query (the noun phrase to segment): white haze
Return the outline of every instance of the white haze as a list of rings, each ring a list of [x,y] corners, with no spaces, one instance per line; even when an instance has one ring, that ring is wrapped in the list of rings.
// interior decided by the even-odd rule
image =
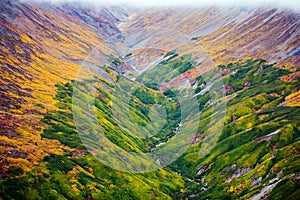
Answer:
[[[171,7],[182,6],[203,7],[211,6],[242,7],[263,7],[276,8],[289,9],[295,11],[300,12],[300,4],[298,0],[239,0],[22,0],[25,1],[48,2],[57,3],[77,3],[79,2],[83,4],[91,4],[95,6],[123,5],[139,7]]]

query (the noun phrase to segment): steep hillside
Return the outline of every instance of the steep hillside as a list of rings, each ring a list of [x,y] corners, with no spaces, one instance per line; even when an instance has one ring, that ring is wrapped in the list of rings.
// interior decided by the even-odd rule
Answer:
[[[69,3],[58,4],[2,0],[0,4],[0,95],[0,199],[247,199],[258,199],[267,197],[271,199],[296,199],[299,195],[299,152],[300,120],[299,69],[300,23],[299,14],[287,10],[260,8],[176,8],[162,9],[157,8],[99,7]],[[133,154],[123,152],[143,153],[141,159],[134,159]],[[112,154],[115,149],[115,144],[122,150]]]
[[[282,61],[282,63],[289,64],[293,66],[299,65],[299,29],[299,15],[289,11],[274,9],[253,9],[231,8],[222,9],[214,8],[207,8],[205,9],[175,9],[171,10],[161,9],[150,9],[140,13],[133,18],[130,24],[126,27],[127,29],[144,28],[140,31],[147,31],[147,27],[154,28],[159,28],[162,34],[156,34],[161,38],[165,36],[162,32],[166,31],[173,30],[179,34],[193,40],[197,45],[201,45],[207,51],[217,64],[221,64],[232,61],[241,59],[245,59],[253,57],[261,57],[272,62]],[[168,37],[165,37],[168,43]]]
[[[86,19],[81,12],[86,13],[83,8],[74,8],[72,13],[68,13],[69,9],[67,5],[62,7],[57,7],[53,5],[37,5],[29,3],[23,4],[16,1],[1,1],[1,61],[1,147],[1,155],[1,169],[2,173],[6,171],[11,164],[21,165],[25,170],[29,170],[33,165],[39,165],[44,156],[52,152],[61,152],[60,148],[60,144],[52,140],[41,140],[40,135],[45,125],[40,122],[42,113],[44,113],[48,110],[55,110],[53,97],[55,94],[55,84],[65,82],[75,78],[79,66],[79,62],[84,59],[93,48],[103,48],[107,52],[112,51],[102,41],[111,34],[119,31],[111,21],[114,17],[113,15],[103,11],[96,11],[104,15],[109,15],[109,20],[97,15],[93,18],[91,13],[90,19]],[[18,151],[17,155],[11,152]]]
[[[218,75],[219,70],[223,73],[224,92],[226,92],[227,109],[223,128],[216,139],[217,141],[210,151],[202,157],[204,146],[211,136],[209,130],[214,128],[215,124],[211,127],[203,126],[205,121],[209,115],[200,122],[201,135],[198,141],[193,142],[193,144],[183,157],[171,165],[173,168],[198,182],[204,187],[196,193],[193,191],[189,197],[202,199],[237,198],[248,199],[263,188],[268,192],[273,188],[272,194],[277,198],[281,199],[284,192],[290,189],[288,185],[281,186],[281,189],[275,187],[279,183],[284,182],[291,181],[294,188],[290,190],[289,198],[294,200],[299,192],[299,173],[298,175],[299,167],[299,107],[290,107],[283,104],[286,97],[295,91],[299,90],[299,82],[289,83],[284,82],[279,78],[291,72],[279,69],[267,64],[262,60],[249,60],[244,63],[231,63],[227,65],[222,65],[217,67],[212,76]],[[196,90],[199,95],[199,104],[203,109],[204,117],[206,112],[210,113],[213,106],[209,92],[201,93],[203,86]],[[262,191],[256,198],[262,197],[266,194]],[[207,83],[203,84],[208,88]]]

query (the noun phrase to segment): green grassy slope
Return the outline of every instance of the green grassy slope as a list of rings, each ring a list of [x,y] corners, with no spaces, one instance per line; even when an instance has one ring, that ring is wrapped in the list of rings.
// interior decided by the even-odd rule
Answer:
[[[15,168],[10,169],[11,178],[0,182],[0,195],[2,199],[171,199],[192,198],[201,199],[247,199],[259,192],[263,188],[278,182],[269,196],[272,199],[279,199],[284,195],[284,191],[289,191],[290,200],[299,195],[299,155],[300,145],[299,141],[300,131],[299,107],[288,107],[283,104],[285,97],[299,89],[299,81],[291,82],[283,82],[280,77],[290,73],[272,66],[259,59],[253,59],[243,63],[233,63],[226,66],[218,66],[215,70],[197,78],[195,93],[191,94],[197,97],[201,116],[197,124],[199,135],[190,141],[190,148],[176,161],[166,168],[152,172],[142,173],[125,173],[110,168],[104,165],[92,156],[82,143],[74,122],[72,110],[81,108],[71,104],[74,87],[83,87],[83,84],[66,83],[56,85],[57,91],[55,98],[57,110],[48,110],[41,121],[49,126],[42,134],[43,138],[58,140],[62,144],[63,154],[54,153],[46,157],[41,165],[25,175],[22,170]],[[167,118],[167,123],[159,133],[152,137],[143,137],[131,135],[126,129],[122,129],[117,125],[121,122],[113,116],[110,102],[115,87],[103,79],[96,89],[98,94],[94,101],[94,108],[97,114],[97,118],[106,137],[125,150],[136,152],[148,152],[160,142],[165,142],[180,121],[180,105],[171,90],[167,90],[163,94],[157,91],[158,85],[149,84],[145,77],[150,77],[142,74],[137,80],[148,83],[148,87],[142,86],[137,89],[120,101],[124,103],[129,102],[129,112],[131,121],[124,121],[129,126],[135,124],[146,127],[150,122],[149,114],[151,105],[160,104],[166,108]],[[177,72],[176,63],[192,63],[187,56],[176,61],[171,59],[163,62],[159,66],[170,65]],[[117,88],[125,92],[130,92],[133,86],[133,81],[127,80],[126,84]],[[219,96],[212,92],[204,92],[208,87],[210,91],[218,90],[218,85],[223,82],[224,96]],[[214,111],[214,104],[226,102],[227,109]],[[146,73],[155,74],[156,67],[152,71]],[[120,108],[119,112],[122,116],[125,112]],[[97,78],[91,78],[90,82],[97,81]],[[91,98],[82,94],[82,99]],[[212,148],[204,148],[211,143]],[[122,77],[119,73],[116,81]],[[154,112],[154,116],[158,118],[158,113]],[[106,72],[111,74],[110,67]],[[181,74],[187,70],[179,70]],[[224,121],[224,127],[220,126]]]
[[[179,171],[186,176],[199,182],[206,189],[194,190],[188,192],[199,199],[227,199],[238,198],[247,199],[265,187],[280,180],[282,180],[270,195],[271,199],[280,197],[286,191],[290,191],[290,195],[295,197],[299,192],[298,174],[299,170],[299,153],[300,145],[299,140],[300,132],[299,127],[300,123],[299,112],[300,107],[288,107],[284,106],[284,99],[292,92],[299,90],[299,81],[287,83],[281,80],[280,77],[289,73],[288,71],[282,70],[267,64],[262,60],[250,60],[245,63],[235,63],[224,66],[219,66],[212,75],[217,72],[221,72],[224,75],[223,82],[228,89],[226,92],[227,104],[227,112],[224,124],[224,128],[220,130],[220,136],[215,146],[205,156],[199,159],[199,155],[201,152],[202,142],[193,145],[182,158],[172,164],[173,169]],[[209,99],[209,94],[199,95],[200,106],[203,110],[203,115],[210,111],[210,105],[203,106]],[[205,139],[207,129],[203,129],[203,136]],[[196,90],[201,92],[201,88]]]

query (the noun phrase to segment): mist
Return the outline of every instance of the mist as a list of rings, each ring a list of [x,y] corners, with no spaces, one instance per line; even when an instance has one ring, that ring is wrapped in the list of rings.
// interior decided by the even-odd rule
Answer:
[[[287,0],[283,1],[275,0],[243,0],[238,1],[234,0],[175,0],[21,0],[24,1],[42,2],[61,3],[75,3],[90,4],[94,6],[108,6],[112,5],[142,7],[176,7],[180,6],[201,7],[213,6],[230,7],[251,7],[249,8],[258,7],[263,7],[285,9],[289,9],[300,13],[300,3],[296,0]]]

